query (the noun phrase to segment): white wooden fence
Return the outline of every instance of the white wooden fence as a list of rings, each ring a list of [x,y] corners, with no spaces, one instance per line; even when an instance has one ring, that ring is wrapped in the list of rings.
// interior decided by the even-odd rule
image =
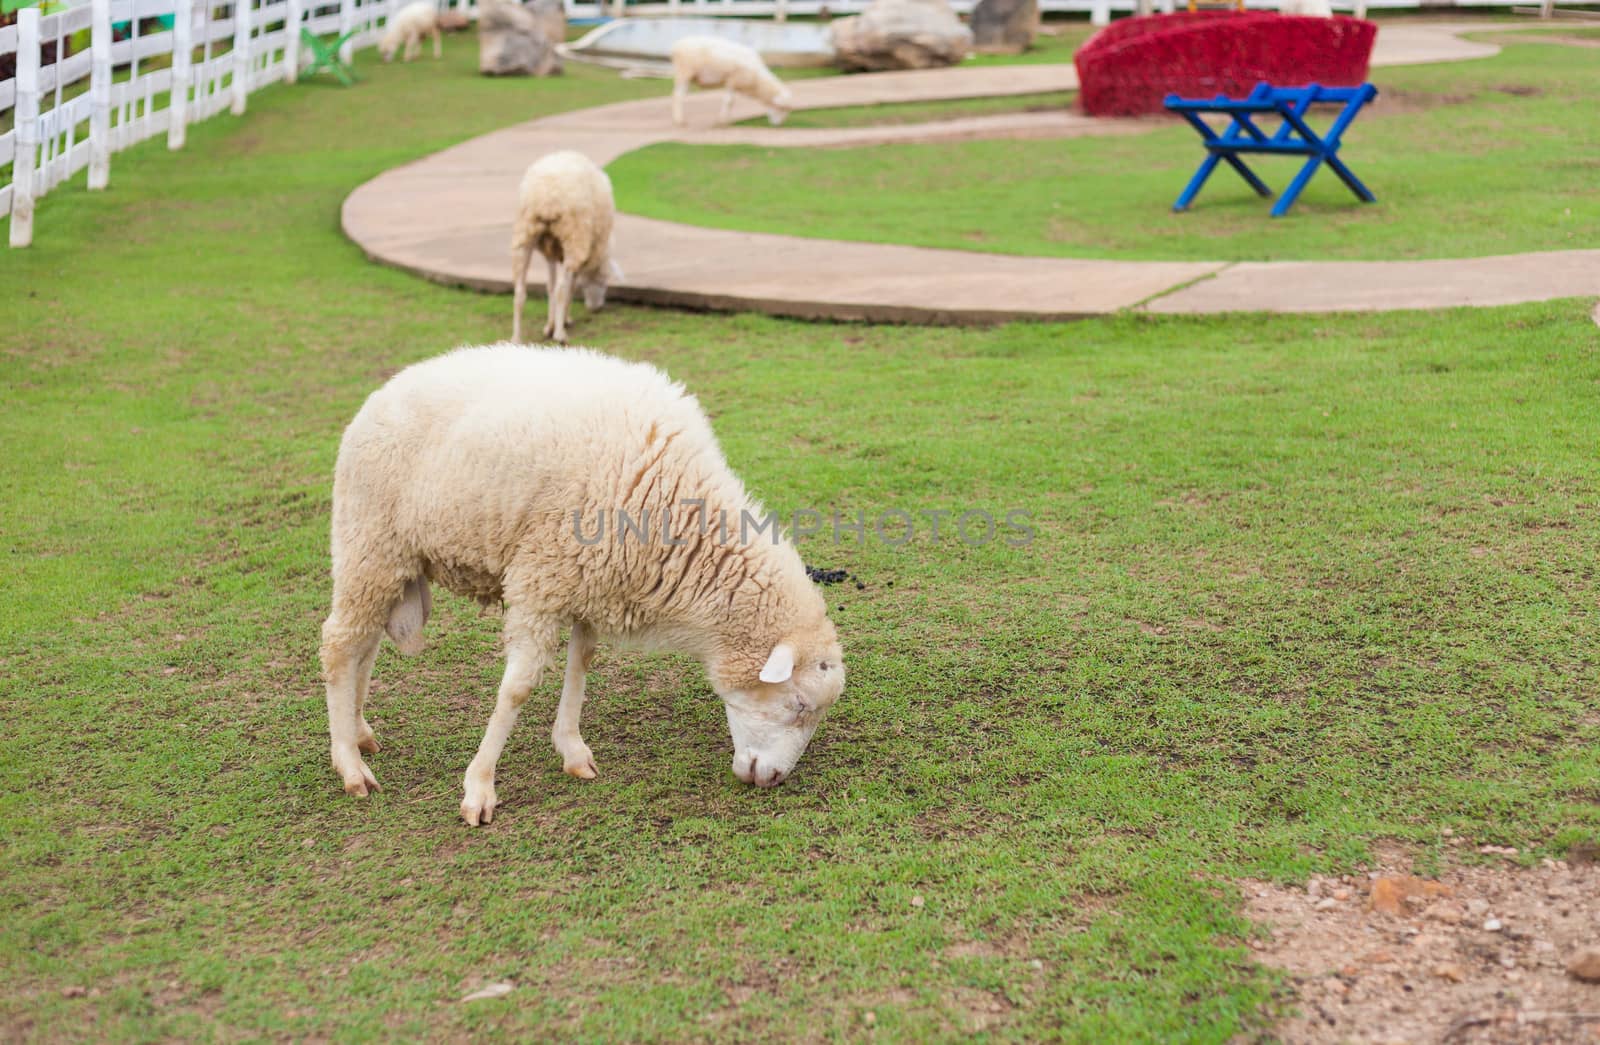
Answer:
[[[302,62],[299,27],[321,36],[356,30],[348,50],[375,44],[388,14],[408,0],[91,0],[47,14],[34,7],[17,12],[17,24],[0,28],[0,56],[15,54],[15,76],[0,81],[0,127],[11,125],[0,136],[0,217],[10,214],[9,241],[14,248],[31,243],[36,200],[86,167],[88,189],[103,189],[108,184],[112,154],[164,132],[170,149],[183,148],[187,125],[222,113],[244,114],[249,94],[281,80],[294,81]],[[90,48],[64,57],[75,34],[88,32]],[[474,0],[462,3],[473,14]]]

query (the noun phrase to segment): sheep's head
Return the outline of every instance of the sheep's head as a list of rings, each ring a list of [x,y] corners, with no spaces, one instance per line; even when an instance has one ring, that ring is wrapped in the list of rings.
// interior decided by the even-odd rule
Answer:
[[[612,281],[619,281],[626,277],[617,262],[609,259],[592,273],[578,275],[577,285],[582,294],[585,305],[591,311],[604,307],[609,286]]]
[[[782,124],[793,107],[793,93],[785,87],[780,93],[776,95],[766,111],[771,126],[778,126]]]
[[[741,781],[766,788],[778,785],[791,773],[825,714],[842,693],[846,677],[841,648],[833,625],[824,615],[817,624],[799,629],[775,645],[756,676],[719,690],[725,706],[734,748],[732,771]]]
[[[390,63],[398,49],[398,43],[386,38],[379,43],[378,50],[381,58],[384,63]]]

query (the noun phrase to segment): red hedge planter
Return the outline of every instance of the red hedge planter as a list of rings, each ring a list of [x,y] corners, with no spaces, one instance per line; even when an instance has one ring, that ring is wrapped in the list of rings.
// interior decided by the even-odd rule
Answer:
[[[1287,16],[1269,12],[1211,12],[1187,12],[1122,19],[1101,30],[1074,56],[1081,84],[1080,100],[1084,110],[1091,115],[1134,115],[1161,112],[1168,92],[1191,98],[1208,98],[1220,94],[1242,98],[1260,81],[1277,86],[1355,86],[1365,82],[1378,26],[1369,21],[1345,17],[1323,18]]]

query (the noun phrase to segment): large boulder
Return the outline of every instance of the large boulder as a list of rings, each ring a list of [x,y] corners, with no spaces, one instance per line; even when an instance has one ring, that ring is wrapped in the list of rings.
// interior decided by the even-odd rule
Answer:
[[[480,47],[480,72],[486,75],[522,75],[545,76],[561,73],[561,60],[555,48],[564,38],[565,18],[561,15],[561,26],[551,35],[554,23],[543,6],[552,2],[560,14],[560,0],[538,0],[526,6],[505,0],[484,0],[479,5],[478,31]]]
[[[565,41],[567,26],[566,12],[562,0],[525,0],[522,6],[535,17],[545,38],[554,46]]]
[[[958,63],[972,51],[973,33],[960,22],[946,0],[875,0],[862,14],[836,20],[831,24],[830,35],[836,51],[836,61],[843,69],[868,71],[928,68]]]
[[[1014,54],[1023,52],[1030,47],[1037,29],[1039,16],[1037,0],[979,0],[972,12],[969,21],[975,48],[981,54]]]

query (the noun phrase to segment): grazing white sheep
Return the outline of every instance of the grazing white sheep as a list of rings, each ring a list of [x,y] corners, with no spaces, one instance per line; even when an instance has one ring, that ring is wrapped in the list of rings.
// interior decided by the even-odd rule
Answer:
[[[580,152],[560,151],[543,157],[528,168],[519,188],[519,205],[512,239],[512,261],[514,296],[513,341],[521,341],[528,269],[535,249],[546,259],[548,314],[543,336],[565,344],[574,283],[581,289],[586,306],[593,311],[603,306],[610,278],[621,278],[621,272],[609,256],[615,211],[611,184],[605,172]]]
[[[442,57],[440,28],[438,22],[438,13],[431,0],[416,0],[389,18],[379,42],[379,51],[384,62],[390,62],[398,50],[404,45],[403,61],[407,62],[420,55],[422,38],[431,34],[436,59]]]
[[[600,637],[697,655],[725,706],[734,748],[732,771],[743,782],[770,788],[786,779],[845,682],[841,649],[822,597],[793,547],[772,527],[752,534],[744,527],[762,512],[729,469],[697,400],[659,370],[581,349],[531,349],[508,344],[464,349],[407,368],[370,396],[344,434],[337,459],[332,512],[333,609],[322,629],[321,658],[326,681],[333,766],[350,794],[365,795],[378,784],[360,753],[378,750],[363,710],[374,660],[385,629],[405,653],[417,652],[430,606],[429,583],[503,607],[507,666],[485,736],[466,773],[461,814],[471,826],[491,821],[496,806],[495,765],[526,697],[555,658],[561,626],[571,625],[564,683],[551,737],[568,774],[595,777],[594,759],[578,728],[589,660]]]
[[[711,36],[688,36],[677,41],[671,49],[671,59],[674,71],[673,118],[676,125],[685,125],[684,102],[691,82],[705,88],[727,87],[718,123],[729,122],[735,93],[742,93],[766,105],[769,122],[775,126],[782,123],[793,106],[792,93],[767,67],[757,51],[745,45]]]

